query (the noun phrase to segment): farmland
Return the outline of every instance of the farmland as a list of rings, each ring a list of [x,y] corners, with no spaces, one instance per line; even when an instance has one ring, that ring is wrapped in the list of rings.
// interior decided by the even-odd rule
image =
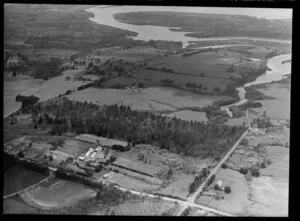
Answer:
[[[245,146],[241,145],[229,159],[227,163],[228,168],[222,168],[217,174],[214,182],[210,186],[208,191],[215,193],[211,195],[204,192],[197,200],[198,203],[208,205],[226,212],[237,215],[248,216],[286,216],[288,212],[288,190],[289,150],[283,145],[286,138],[281,129],[277,128],[263,133],[259,135],[254,133],[246,138],[250,142]],[[221,191],[215,190],[214,187],[219,180],[223,181],[222,186],[231,186],[231,194],[226,194]],[[245,175],[241,173],[241,168],[259,168],[260,175],[256,176],[249,172]],[[266,165],[261,167],[262,164]]]
[[[47,209],[60,208],[76,202],[83,199],[95,197],[97,192],[84,186],[80,184],[68,181],[60,180],[50,180],[50,184],[45,183],[45,184],[38,187],[34,189],[28,191],[21,195],[21,198],[28,203],[33,205],[38,208]]]
[[[155,111],[168,110],[174,111],[178,108],[187,107],[204,107],[210,104],[215,100],[230,99],[230,97],[224,96],[198,95],[186,92],[183,92],[177,89],[153,87],[154,88],[141,89],[140,91],[136,92],[128,90],[106,89],[88,88],[88,89],[72,93],[73,94],[66,96],[70,99],[77,101],[85,101],[94,103],[100,105],[104,105],[119,104],[128,105],[132,108],[138,110],[151,110]]]
[[[128,216],[158,216],[164,214],[162,213],[166,213],[171,216],[176,214],[173,213],[178,209],[179,206],[173,203],[169,203],[152,201],[147,201],[143,202],[135,202],[127,203],[117,207],[112,208],[111,214],[112,214],[120,216],[124,215]]]
[[[232,216],[286,216],[288,211],[289,140],[290,95],[290,74],[280,81],[283,72],[289,71],[291,47],[291,20],[271,20],[241,15],[190,13],[170,12],[141,11],[126,13],[130,6],[46,5],[36,5],[6,4],[4,16],[4,142],[3,146],[5,174],[4,195],[20,191],[3,199],[4,213],[141,216],[214,216],[219,215]],[[244,106],[232,106],[233,118],[222,107],[237,103],[239,98],[250,100]],[[240,88],[254,80],[253,87],[244,86],[246,94]],[[277,82],[270,82],[272,69]],[[261,77],[267,79],[260,85],[255,84]],[[238,39],[233,36],[245,36]]]
[[[16,192],[34,184],[38,182],[46,177],[44,174],[29,170],[18,165],[14,165],[13,167],[8,170],[5,174],[4,191],[4,195],[8,195],[12,193]]]

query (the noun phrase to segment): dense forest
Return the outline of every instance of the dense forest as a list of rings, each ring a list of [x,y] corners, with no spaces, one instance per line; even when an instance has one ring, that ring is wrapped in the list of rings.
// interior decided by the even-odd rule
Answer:
[[[232,146],[245,130],[245,127],[230,126],[221,124],[198,122],[190,122],[174,118],[170,118],[145,111],[136,111],[127,106],[121,106],[113,105],[101,107],[92,103],[71,101],[64,97],[63,98],[51,100],[43,104],[39,103],[27,109],[37,117],[44,116],[45,111],[46,112],[55,116],[54,123],[52,126],[51,134],[61,134],[68,131],[78,134],[87,133],[105,137],[127,140],[128,142],[139,143],[147,143],[159,146],[160,148],[168,150],[175,153],[191,156],[210,157],[216,158],[222,156]]]

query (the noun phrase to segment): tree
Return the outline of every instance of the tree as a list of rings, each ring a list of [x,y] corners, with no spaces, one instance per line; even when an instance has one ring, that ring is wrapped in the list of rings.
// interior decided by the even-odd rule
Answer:
[[[241,142],[241,145],[246,146],[248,146],[249,142],[248,139],[244,138]]]
[[[40,116],[38,122],[38,124],[43,124],[43,118],[44,117]]]
[[[219,87],[215,87],[214,90],[214,92],[220,92],[220,88]]]
[[[116,160],[116,156],[112,155],[111,155],[109,159],[110,162],[114,162]]]
[[[24,154],[21,150],[18,154],[18,157],[23,158],[24,156]]]
[[[227,164],[224,163],[220,166],[224,169],[228,168]]]
[[[251,172],[254,177],[259,177],[260,175],[260,173],[258,169],[252,169]]]
[[[239,172],[242,174],[246,175],[248,171],[246,168],[240,168]]]
[[[220,186],[217,184],[215,184],[214,187],[215,190],[220,190]]]
[[[229,186],[225,186],[224,191],[226,194],[230,194],[231,192],[231,187]]]

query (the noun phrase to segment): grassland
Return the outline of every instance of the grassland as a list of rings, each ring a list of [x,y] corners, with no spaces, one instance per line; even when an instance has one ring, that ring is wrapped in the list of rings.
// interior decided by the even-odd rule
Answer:
[[[267,131],[267,134],[259,135],[251,135],[246,139],[249,139],[249,145],[241,147],[232,155],[227,163],[228,169],[221,169],[217,174],[214,183],[209,187],[210,191],[216,192],[216,196],[210,196],[204,195],[199,197],[197,203],[208,205],[218,209],[222,211],[241,216],[288,216],[288,196],[289,164],[289,149],[285,147],[282,143],[286,138],[281,128]],[[244,175],[239,172],[239,167],[250,168],[259,160],[258,155],[266,157],[270,160],[265,167],[259,168],[260,176],[256,177],[249,175]],[[219,180],[223,181],[222,187],[229,185],[231,188],[231,194],[226,194],[221,191],[216,191],[213,187]],[[251,153],[248,151],[250,145],[253,151],[256,147],[260,149]],[[238,168],[232,167],[232,161]]]
[[[174,112],[166,115],[169,117],[175,117],[179,119],[190,121],[202,121],[206,122],[208,120],[205,112],[199,112],[187,110],[183,110],[183,111]]]
[[[75,183],[70,181],[60,180],[55,178],[55,180],[49,180],[50,184],[46,183],[26,192],[21,194],[21,198],[26,202],[31,205],[33,205],[38,208],[46,210],[51,209],[64,207],[77,202],[84,199],[96,197],[96,192],[93,190],[81,184]]]
[[[224,96],[201,95],[197,95],[190,93],[181,91],[177,89],[169,88],[156,88],[152,88],[142,89],[137,92],[128,90],[106,89],[88,88],[88,89],[72,93],[73,94],[66,96],[71,100],[92,102],[101,105],[118,104],[129,105],[131,108],[139,110],[151,110],[156,111],[169,110],[174,111],[178,108],[189,107],[204,107],[210,104],[216,100],[230,99],[230,97]]]
[[[5,173],[4,178],[4,195],[8,195],[12,193],[16,192],[32,185],[38,182],[46,177],[44,174],[30,170],[24,168],[18,165],[15,165],[12,167]]]
[[[130,216],[157,216],[161,215],[165,212],[168,212],[168,215],[174,215],[175,210],[177,209],[173,207],[180,207],[173,203],[156,201],[152,200],[154,201],[138,202],[132,202],[121,205],[117,207],[112,208],[112,209],[111,213],[118,216],[125,216],[123,215]]]

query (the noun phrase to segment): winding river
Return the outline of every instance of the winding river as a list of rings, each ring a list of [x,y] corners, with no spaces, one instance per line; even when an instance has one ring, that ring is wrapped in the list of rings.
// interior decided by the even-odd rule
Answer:
[[[266,73],[256,78],[256,80],[248,83],[246,84],[242,87],[236,88],[238,90],[238,94],[240,99],[238,102],[228,105],[224,106],[221,107],[221,110],[225,110],[232,118],[232,114],[228,107],[235,106],[237,106],[245,103],[248,100],[244,97],[246,93],[245,88],[255,85],[272,82],[273,81],[277,81],[282,79],[285,77],[284,75],[291,73],[291,62],[281,63],[284,61],[291,59],[291,54],[283,54],[285,55],[280,55],[273,57],[267,61],[267,66],[272,70],[266,71]]]
[[[134,25],[121,22],[115,19],[114,14],[139,11],[168,11],[175,12],[198,13],[232,14],[255,16],[260,17],[264,17],[268,19],[292,19],[292,10],[286,9],[238,8],[227,8],[205,7],[177,7],[143,6],[98,6],[86,10],[92,12],[95,16],[89,19],[97,23],[131,31],[132,31],[138,34],[132,39],[148,41],[151,40],[182,41],[184,47],[188,46],[193,41],[221,40],[236,39],[245,39],[260,40],[278,42],[291,43],[291,40],[285,40],[266,38],[244,37],[245,36],[237,37],[202,38],[196,38],[185,36],[189,32],[173,31],[169,29],[173,27],[167,27],[148,25]],[[220,108],[226,111],[232,118],[232,114],[228,107],[236,105],[240,105],[246,102],[245,94],[246,94],[245,88],[250,86],[274,81],[281,80],[285,74],[291,73],[291,64],[290,62],[283,64],[281,62],[292,58],[290,53],[286,55],[282,55],[276,56],[268,60],[267,65],[271,70],[260,76],[255,81],[245,84],[243,87],[237,88],[240,100],[234,104],[223,106]],[[211,47],[220,48],[232,45],[216,45]]]
[[[189,42],[194,41],[220,40],[241,39],[245,39],[260,40],[278,42],[292,42],[289,40],[281,40],[277,39],[248,37],[243,36],[239,37],[229,37],[207,38],[197,38],[186,36],[185,35],[191,32],[172,31],[170,28],[174,28],[178,29],[178,27],[166,27],[150,25],[136,25],[124,23],[119,21],[114,18],[114,14],[141,11],[165,11],[174,12],[197,13],[231,14],[246,15],[264,17],[271,19],[278,18],[292,18],[292,10],[288,9],[272,9],[242,8],[226,8],[204,7],[174,7],[152,6],[111,6],[113,7],[105,6],[99,6],[91,8],[85,10],[92,13],[93,13],[94,17],[89,19],[99,24],[111,26],[113,27],[131,31],[138,34],[132,39],[147,41],[152,40],[179,41],[183,43],[184,48],[189,45]]]

